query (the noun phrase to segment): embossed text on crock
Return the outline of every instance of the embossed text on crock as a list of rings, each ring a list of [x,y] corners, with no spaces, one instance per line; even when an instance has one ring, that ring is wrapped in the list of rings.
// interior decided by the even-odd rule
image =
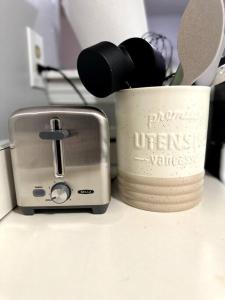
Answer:
[[[151,128],[153,123],[157,123],[165,121],[185,120],[198,120],[200,116],[199,115],[199,114],[194,112],[188,111],[174,111],[168,110],[170,111],[164,112],[160,111],[155,113],[152,113],[148,115],[148,128]]]
[[[198,135],[193,134],[193,135],[189,134],[165,133],[153,133],[135,132],[134,135],[134,147],[137,149],[146,149],[152,151],[178,151],[194,149],[200,148],[203,143],[204,145],[203,141],[205,137]]]

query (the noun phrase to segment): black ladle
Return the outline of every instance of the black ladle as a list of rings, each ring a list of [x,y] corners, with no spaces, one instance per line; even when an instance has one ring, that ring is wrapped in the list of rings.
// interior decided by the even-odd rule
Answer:
[[[166,71],[165,62],[163,56],[158,52],[146,41],[140,38],[132,38],[121,43],[118,47],[112,43],[107,41],[99,43],[82,51],[78,58],[77,67],[80,79],[88,91],[95,96],[101,98],[108,96],[117,91],[128,88],[135,88],[155,86],[161,86],[164,80]]]

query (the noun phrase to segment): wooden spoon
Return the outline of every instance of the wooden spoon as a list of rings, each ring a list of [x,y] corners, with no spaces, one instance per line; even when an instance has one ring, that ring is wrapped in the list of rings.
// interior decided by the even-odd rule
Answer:
[[[214,79],[224,48],[224,29],[225,25],[224,8],[224,4],[223,0],[190,0],[182,17],[178,40],[178,51],[181,64],[178,68],[178,70],[171,84],[172,85],[191,85],[195,82],[200,85],[210,86]]]

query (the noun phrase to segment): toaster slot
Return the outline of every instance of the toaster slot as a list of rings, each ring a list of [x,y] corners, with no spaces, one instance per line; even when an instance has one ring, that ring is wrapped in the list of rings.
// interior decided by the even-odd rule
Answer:
[[[55,177],[63,177],[64,175],[64,170],[63,157],[62,140],[54,140],[52,141],[53,151],[53,156],[55,173]],[[56,131],[61,129],[61,123],[59,119],[52,119],[50,122],[51,129],[52,131]]]

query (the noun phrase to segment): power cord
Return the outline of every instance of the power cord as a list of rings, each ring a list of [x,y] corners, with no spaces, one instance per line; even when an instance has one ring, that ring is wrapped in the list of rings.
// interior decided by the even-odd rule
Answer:
[[[80,98],[84,104],[85,105],[87,105],[88,104],[86,100],[81,93],[74,83],[73,83],[71,79],[68,78],[64,73],[64,72],[57,68],[49,66],[44,66],[40,64],[37,65],[37,70],[39,74],[42,74],[44,72],[54,71],[59,73],[64,79],[65,81],[71,85]]]

